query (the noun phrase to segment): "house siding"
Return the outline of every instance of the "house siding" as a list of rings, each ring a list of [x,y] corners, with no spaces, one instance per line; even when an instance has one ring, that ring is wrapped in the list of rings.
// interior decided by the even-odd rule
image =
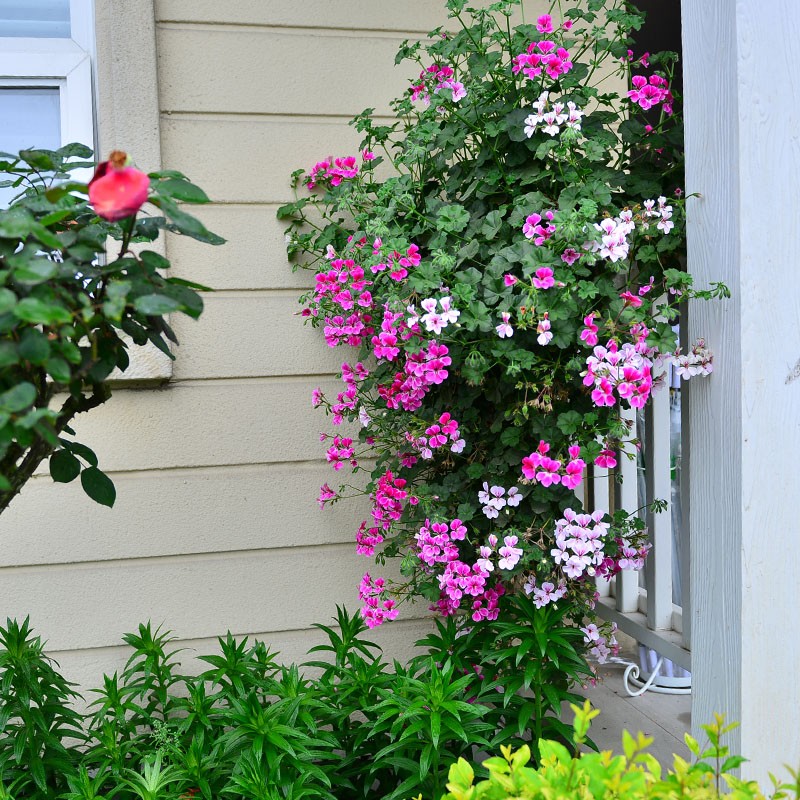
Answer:
[[[354,153],[360,138],[347,121],[367,105],[386,115],[389,99],[403,91],[413,70],[392,67],[399,42],[445,22],[440,3],[420,0],[399,3],[253,0],[225,3],[190,0],[135,0],[124,13],[153,14],[158,90],[158,125],[148,118],[147,132],[160,137],[160,164],[187,173],[214,201],[197,214],[229,243],[217,249],[173,236],[166,246],[176,274],[214,287],[201,320],[173,319],[180,341],[170,383],[153,389],[119,388],[110,403],[78,421],[78,438],[94,448],[117,485],[118,501],[113,511],[93,504],[76,485],[55,485],[45,476],[34,478],[0,521],[0,616],[29,616],[70,678],[85,686],[98,685],[101,671],[119,669],[128,655],[119,637],[147,618],[174,631],[191,654],[213,650],[215,637],[226,632],[258,635],[289,658],[298,658],[321,637],[311,624],[331,620],[337,602],[356,610],[358,577],[373,564],[355,554],[354,533],[368,506],[355,500],[321,512],[315,501],[319,484],[333,478],[316,433],[330,428],[322,414],[312,411],[309,394],[316,385],[335,392],[337,368],[347,354],[327,349],[321,337],[296,318],[296,296],[310,281],[286,265],[283,227],[274,219],[277,206],[291,198],[288,173],[323,156]],[[422,607],[404,611],[403,620],[374,632],[374,637],[401,658],[427,626]],[[111,0],[98,0],[98,18],[108,17],[98,36],[100,94],[111,94],[103,80],[124,80],[125,68],[100,35],[111,26]],[[126,126],[136,125],[118,97],[99,114],[102,146],[125,147]]]

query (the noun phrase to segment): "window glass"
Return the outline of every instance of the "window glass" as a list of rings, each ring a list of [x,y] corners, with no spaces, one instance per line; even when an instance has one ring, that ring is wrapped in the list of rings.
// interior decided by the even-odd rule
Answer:
[[[71,38],[71,33],[69,0],[0,0],[0,37]]]
[[[0,87],[0,152],[15,153],[22,149],[34,147],[40,149],[56,149],[61,146],[60,98],[58,88],[42,87]],[[15,189],[0,187],[0,208],[6,207],[12,198],[18,193]]]

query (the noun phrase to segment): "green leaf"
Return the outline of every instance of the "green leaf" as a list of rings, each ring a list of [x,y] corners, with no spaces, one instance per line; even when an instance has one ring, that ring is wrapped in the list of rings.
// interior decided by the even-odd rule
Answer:
[[[30,383],[23,381],[0,395],[0,409],[12,413],[17,413],[27,408],[33,404],[36,398],[37,394],[35,387]]]
[[[8,210],[0,211],[0,238],[18,239],[23,240],[28,236],[34,223],[34,219],[28,211],[16,208]]]
[[[116,491],[113,483],[109,477],[96,467],[88,467],[82,471],[80,476],[82,486],[87,495],[96,502],[109,507],[113,507],[116,497]]]
[[[14,315],[19,319],[27,323],[50,325],[71,323],[72,317],[68,310],[58,305],[45,302],[37,298],[29,297],[20,301],[13,310]]]
[[[436,226],[437,230],[448,232],[459,232],[464,230],[468,225],[470,218],[470,214],[463,206],[456,204],[442,206],[436,214]]]
[[[55,169],[57,165],[53,158],[53,154],[49,151],[44,150],[26,149],[19,152],[20,157],[33,167],[42,171],[51,171]]]
[[[31,226],[31,230],[34,236],[43,244],[51,250],[60,250],[62,245],[57,236],[44,226],[37,222]]]
[[[11,289],[4,288],[0,288],[0,314],[4,314],[7,313],[13,309],[17,302],[17,297]]]
[[[175,178],[168,178],[158,182],[154,188],[156,193],[180,201],[188,203],[201,204],[208,203],[209,199],[204,191],[190,182],[186,180]]]
[[[576,411],[568,411],[559,415],[557,421],[557,425],[559,429],[564,435],[569,436],[574,435],[581,427],[583,417]]]
[[[71,378],[71,371],[69,365],[64,359],[57,357],[52,357],[47,360],[45,367],[48,373],[54,381],[67,384]]]
[[[48,358],[50,354],[50,343],[46,335],[36,328],[28,328],[23,331],[18,348],[19,356],[23,359],[37,365],[44,363]]]
[[[81,464],[71,453],[66,450],[59,450],[50,457],[49,464],[50,474],[54,481],[62,483],[68,483],[75,479],[81,472]]]
[[[91,159],[93,156],[93,152],[91,148],[81,143],[76,142],[72,142],[57,149],[55,152],[65,160],[70,158]]]
[[[140,259],[147,267],[153,270],[160,270],[167,269],[171,266],[169,260],[157,252],[146,250],[140,253]]]
[[[734,755],[727,758],[722,765],[721,772],[726,773],[737,768],[747,761],[746,757]]]
[[[57,274],[59,267],[57,263],[49,259],[40,256],[29,260],[26,264],[15,268],[13,272],[13,279],[18,283],[25,285],[35,285],[46,282],[52,278]]]
[[[170,199],[163,197],[153,198],[153,203],[163,211],[172,224],[172,228],[176,231],[199,241],[215,245],[225,244],[225,239],[209,231],[198,219],[183,211]]]
[[[151,316],[161,316],[179,310],[182,305],[173,298],[158,294],[150,294],[137,298],[134,302],[135,309],[141,313]]]
[[[96,454],[88,447],[78,442],[62,439],[61,442],[64,448],[83,459],[92,466],[97,467],[98,461]]]
[[[0,344],[0,368],[8,367],[19,362],[19,358],[15,344],[9,341],[2,341]]]

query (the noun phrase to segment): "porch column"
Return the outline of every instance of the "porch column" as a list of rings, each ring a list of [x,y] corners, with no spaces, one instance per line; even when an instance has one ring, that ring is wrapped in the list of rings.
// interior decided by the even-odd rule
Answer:
[[[703,196],[688,201],[689,266],[698,288],[723,280],[734,294],[731,300],[691,303],[690,338],[705,337],[715,355],[713,376],[691,380],[690,435],[691,463],[690,490],[693,700],[692,721],[694,736],[704,739],[699,726],[719,711],[741,724],[730,745],[751,760],[741,768],[744,777],[758,779],[768,791],[767,771],[786,777],[782,764],[800,764],[800,468],[800,99],[800,76],[796,56],[800,33],[800,3],[795,0],[682,0],[687,165],[686,190]]]

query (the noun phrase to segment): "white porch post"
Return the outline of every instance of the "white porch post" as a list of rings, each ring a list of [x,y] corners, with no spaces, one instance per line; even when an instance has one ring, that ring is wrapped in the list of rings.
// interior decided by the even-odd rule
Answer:
[[[742,724],[731,744],[751,761],[742,767],[743,776],[760,780],[768,791],[767,770],[786,776],[781,765],[800,763],[800,511],[800,222],[800,78],[795,60],[800,33],[800,3],[795,0],[682,0],[687,162],[686,190],[703,196],[689,201],[689,267],[699,288],[721,279],[733,290],[732,300],[691,304],[690,337],[704,336],[715,353],[714,375],[691,381],[691,468],[690,489],[693,707],[692,721],[694,732],[717,711]]]

